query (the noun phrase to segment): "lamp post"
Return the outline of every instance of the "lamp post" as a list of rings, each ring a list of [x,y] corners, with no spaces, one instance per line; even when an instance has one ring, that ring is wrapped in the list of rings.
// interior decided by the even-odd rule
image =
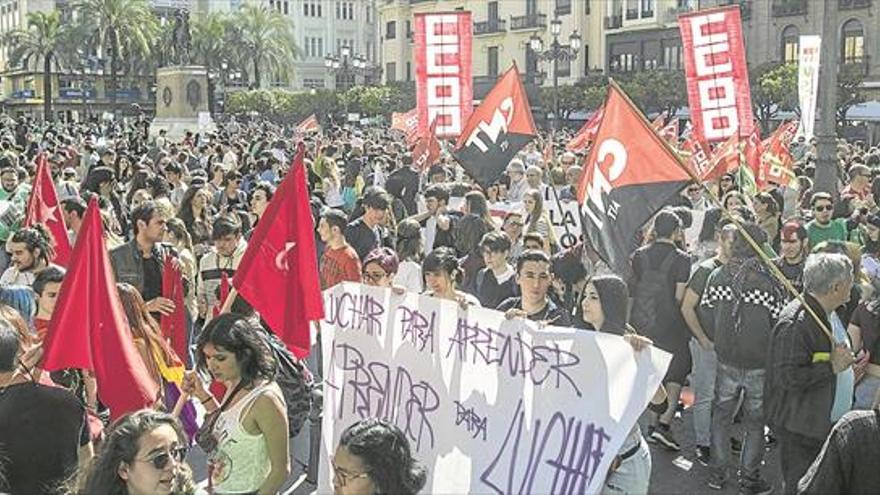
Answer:
[[[328,72],[341,77],[343,81],[343,91],[347,91],[357,75],[367,75],[372,71],[365,56],[361,55],[352,55],[350,46],[342,45],[339,56],[328,55],[325,57],[324,64]],[[347,99],[344,99],[344,110],[347,119],[348,111],[348,104]]]
[[[558,18],[552,20],[550,24],[550,33],[552,37],[552,41],[550,47],[544,51],[544,46],[543,39],[536,33],[531,36],[529,40],[529,45],[531,49],[536,55],[539,61],[553,61],[553,85],[554,111],[553,128],[555,129],[558,125],[559,114],[558,65],[559,61],[564,61],[568,62],[576,59],[581,46],[581,37],[575,29],[569,36],[569,46],[562,46],[559,41],[562,25],[562,21]]]

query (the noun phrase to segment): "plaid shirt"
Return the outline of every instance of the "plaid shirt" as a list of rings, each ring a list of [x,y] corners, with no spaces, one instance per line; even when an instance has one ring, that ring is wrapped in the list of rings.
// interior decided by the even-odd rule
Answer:
[[[880,488],[880,472],[877,468],[880,464],[880,411],[852,411],[846,414],[836,423],[820,453],[798,486],[798,493],[806,495],[863,494],[875,494]]]

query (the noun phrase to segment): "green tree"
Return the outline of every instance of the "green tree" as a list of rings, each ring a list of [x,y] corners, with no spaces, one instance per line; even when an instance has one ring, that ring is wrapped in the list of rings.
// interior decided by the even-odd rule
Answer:
[[[865,101],[865,94],[862,88],[864,80],[864,67],[860,64],[843,64],[838,74],[838,81],[837,102],[836,117],[837,125],[841,126],[845,125],[846,119],[846,115],[851,107]]]
[[[754,114],[761,125],[763,135],[769,133],[771,120],[776,116],[779,111],[792,111],[799,113],[797,78],[797,64],[773,63],[761,64],[750,72],[750,88]]]
[[[84,28],[91,36],[90,42],[93,48],[100,49],[109,60],[110,71],[109,88],[113,113],[117,111],[116,94],[120,61],[143,57],[150,54],[155,42],[160,26],[147,0],[76,0],[74,4]]]
[[[583,86],[573,85],[560,85],[558,89],[559,114],[556,118],[563,121],[567,120],[571,113],[583,109],[585,105],[584,98],[584,90]],[[540,90],[540,103],[542,108],[555,112],[556,92],[553,87],[542,87]]]
[[[32,61],[38,64],[42,64],[43,78],[43,116],[46,121],[51,120],[52,112],[52,64],[54,59],[58,63],[57,56],[69,40],[70,30],[61,22],[59,10],[45,12],[40,11],[28,13],[26,27],[9,32],[6,36],[6,42],[10,45],[12,50],[9,57],[13,65],[21,64],[27,67]]]
[[[680,71],[654,70],[656,71],[640,71],[621,81],[621,86],[634,103],[646,114],[655,113],[662,113],[666,115],[664,125],[669,123],[678,109],[687,105],[687,95],[684,74]]]
[[[603,105],[606,98],[608,87],[608,81],[603,75],[591,75],[578,85],[582,88],[583,107],[589,110],[594,110]]]
[[[264,6],[246,5],[235,18],[237,35],[240,40],[242,49],[253,65],[253,74],[255,86],[259,88],[262,83],[262,75],[264,70],[289,76],[294,61],[299,54],[295,40],[292,23],[282,14],[274,9],[270,9]]]
[[[395,112],[405,112],[410,110],[416,106],[416,93],[415,82],[397,81],[386,84],[390,89],[389,102],[389,107],[386,113]]]

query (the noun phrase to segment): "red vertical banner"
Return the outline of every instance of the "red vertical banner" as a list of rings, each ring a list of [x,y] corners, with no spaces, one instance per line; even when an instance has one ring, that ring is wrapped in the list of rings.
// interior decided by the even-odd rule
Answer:
[[[749,83],[739,6],[698,11],[678,17],[683,47],[684,62],[691,118],[697,138],[704,143],[725,141],[735,134],[745,139],[753,132],[753,122]]]
[[[458,138],[473,109],[472,66],[472,22],[471,13],[466,11],[440,13],[420,13],[414,15],[414,49],[419,135],[424,135],[430,124],[436,120],[436,136],[443,138]]]

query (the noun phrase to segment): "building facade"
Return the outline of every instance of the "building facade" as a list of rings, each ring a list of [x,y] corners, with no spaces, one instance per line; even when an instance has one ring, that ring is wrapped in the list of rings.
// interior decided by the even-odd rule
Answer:
[[[243,5],[250,3],[262,4],[281,13],[292,20],[301,57],[296,60],[293,70],[293,80],[289,82],[267,80],[264,85],[297,89],[343,89],[356,84],[369,84],[378,81],[377,13],[374,0],[196,0],[196,10],[202,12],[235,12]],[[336,56],[340,62],[340,69],[335,72],[327,68],[325,60],[329,56]],[[356,57],[362,58],[366,62],[364,68],[355,70],[353,64]],[[342,57],[343,47],[348,47],[348,57]]]
[[[567,47],[571,33],[576,32],[581,36],[581,47],[574,60],[556,62],[559,84],[573,84],[592,72],[601,71],[604,64],[605,43],[602,26],[605,3],[589,0],[395,0],[379,0],[379,38],[384,82],[414,80],[412,20],[416,13],[464,10],[472,12],[473,24],[473,46],[472,51],[475,98],[479,99],[490,89],[499,75],[516,63],[528,87],[537,85],[552,86],[554,77],[554,63],[541,59],[531,48],[530,40],[533,35],[541,37],[545,49],[554,42],[549,29],[554,18],[562,22],[558,42]]]
[[[611,0],[604,24],[607,42],[606,69],[613,73],[659,68],[682,70],[681,41],[677,25],[677,15],[696,9],[732,5],[740,5],[748,64],[753,67],[768,63],[780,62],[797,63],[799,35],[821,35],[827,2],[836,1],[838,5],[837,24],[837,46],[839,63],[855,68],[864,74],[866,88],[872,93],[880,89],[880,60],[871,56],[880,53],[880,23],[876,20],[880,12],[880,1],[874,0]]]

